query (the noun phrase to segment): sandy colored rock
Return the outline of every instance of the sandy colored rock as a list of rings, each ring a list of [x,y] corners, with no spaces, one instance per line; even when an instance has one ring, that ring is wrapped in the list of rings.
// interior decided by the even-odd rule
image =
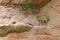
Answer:
[[[40,35],[36,35],[35,38],[35,40],[53,40],[53,37],[52,36]]]
[[[15,4],[13,3],[18,4],[22,4],[27,0],[1,0],[0,3],[1,4],[7,3],[5,4],[9,3],[10,5],[10,3]],[[33,1],[39,4],[41,4],[46,0],[33,0]],[[29,1],[31,4],[32,2],[32,0],[30,0]]]
[[[43,30],[40,29],[36,31],[35,35],[43,35],[54,36],[55,37],[56,36],[60,36],[60,29],[41,29]]]
[[[26,38],[26,40],[60,40],[60,29],[59,28],[60,28],[60,7],[57,6],[56,5],[60,5],[60,0],[52,0],[49,4],[46,5],[42,10],[40,11],[41,13],[45,13],[45,14],[49,15],[50,18],[50,20],[48,24],[46,27],[47,27],[46,29],[38,29],[37,32],[34,34],[34,36],[30,38],[30,33],[26,33],[26,34],[25,33],[22,33],[22,34],[11,34],[11,35],[9,34],[9,35],[7,35],[7,40],[17,40],[21,38]],[[25,16],[24,15],[23,16],[22,15],[18,17],[17,16],[15,17],[14,15],[14,20],[19,19],[18,21],[21,23],[22,22],[23,23],[23,22],[25,23],[28,22],[34,25],[37,25],[38,24],[37,20],[36,20],[37,18],[35,18],[36,16],[31,16],[29,15],[28,18],[27,17],[25,18]],[[2,9],[1,13],[2,13],[2,11],[4,12],[7,12]],[[4,22],[5,20],[4,19],[2,23],[6,24]],[[4,40],[5,38],[3,39],[2,37],[1,40]],[[27,21],[27,19],[31,21]],[[19,19],[20,17],[21,19]],[[48,27],[49,29],[47,29]],[[9,12],[11,13],[10,11]],[[54,4],[52,5],[52,4]],[[29,18],[31,18],[29,19]],[[34,19],[32,20],[32,19]],[[7,23],[9,23],[7,22]],[[15,12],[15,11],[14,11]],[[7,14],[8,14],[8,13]],[[16,17],[17,17],[17,18]],[[25,18],[25,19],[24,18]],[[27,18],[27,19],[26,18]],[[2,19],[1,20],[2,20]],[[19,20],[20,20],[20,21]],[[34,21],[35,20],[35,21]],[[31,22],[32,21],[32,22]],[[39,26],[40,27],[40,26]],[[21,40],[22,40],[22,39]]]
[[[51,30],[47,28],[43,28],[41,29],[37,29],[35,33],[35,35],[51,35],[50,31]]]
[[[12,33],[7,35],[7,40],[17,40],[25,38],[28,38],[29,34],[27,33]]]
[[[52,27],[55,27],[56,25],[60,25],[60,22],[59,21],[60,21],[60,12],[59,12],[60,11],[59,8],[60,8],[60,6],[57,7],[57,5],[60,5],[59,2],[60,2],[60,0],[53,0],[44,7],[43,7],[43,9],[40,11],[40,13],[45,13],[46,14],[49,15],[49,18],[50,19],[48,24],[49,27],[52,28]],[[56,2],[54,3],[54,2]],[[56,3],[56,4],[55,4]],[[54,5],[54,6],[53,6]]]

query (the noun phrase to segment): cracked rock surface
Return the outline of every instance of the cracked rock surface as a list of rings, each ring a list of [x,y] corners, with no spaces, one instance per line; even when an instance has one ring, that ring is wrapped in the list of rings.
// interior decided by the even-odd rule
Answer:
[[[6,36],[6,37],[0,37],[0,40],[60,40],[60,6],[59,6],[60,5],[60,0],[51,0],[51,2],[47,4],[45,7],[43,7],[43,9],[39,12],[44,13],[46,14],[49,15],[50,20],[47,26],[43,28],[40,28],[41,26],[38,26],[38,21],[37,21],[36,15],[30,15],[27,17],[23,15],[22,13],[19,13],[19,11],[16,11],[18,9],[6,8],[4,6],[1,6],[1,9],[0,10],[2,11],[0,12],[1,14],[0,14],[1,16],[0,17],[1,19],[0,19],[1,21],[0,21],[1,27],[2,25],[7,25],[8,24],[8,25],[13,25],[14,27],[16,27],[16,25],[22,25],[23,24],[23,25],[28,25],[29,27],[32,27],[33,24],[33,29],[28,32],[24,32],[24,33],[11,33]],[[8,16],[8,13],[9,13],[9,16]],[[3,15],[6,15],[6,16],[3,16]],[[8,9],[10,10],[9,12]],[[14,16],[13,14],[15,14]],[[6,19],[5,17],[7,17]],[[32,25],[30,25],[31,23]],[[11,19],[14,19],[14,20]],[[12,12],[11,11],[12,10]],[[2,13],[2,12],[4,12]],[[14,13],[12,14],[12,13]],[[18,13],[16,14],[16,13]],[[18,14],[20,14],[18,15]],[[11,18],[11,17],[13,17]],[[9,20],[11,20],[9,21]],[[34,21],[34,20],[36,20]],[[15,21],[13,22],[13,21]],[[11,24],[11,23],[13,23]],[[14,11],[15,10],[15,11]],[[8,12],[7,11],[8,11]],[[14,12],[15,12],[15,13]],[[10,15],[11,14],[11,15]],[[19,15],[20,15],[20,16]],[[19,16],[19,17],[18,17]],[[5,18],[5,19],[4,18]],[[4,20],[3,19],[4,19]],[[18,20],[18,21],[17,20]],[[42,26],[43,27],[43,26]]]

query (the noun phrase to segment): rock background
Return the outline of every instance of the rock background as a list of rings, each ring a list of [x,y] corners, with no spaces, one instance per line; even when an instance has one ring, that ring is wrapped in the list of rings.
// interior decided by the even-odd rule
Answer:
[[[36,28],[33,30],[29,32],[19,33],[11,33],[9,34],[5,37],[0,37],[0,40],[60,40],[60,0],[53,0],[44,7],[43,8],[40,12],[43,13],[47,14],[48,15],[49,15],[50,20],[47,26],[45,27],[47,28],[37,28],[36,30]],[[36,23],[36,22],[35,21],[35,23]],[[35,26],[34,25],[34,27],[35,27]],[[38,27],[38,26],[37,25],[37,27]],[[40,27],[40,26],[39,25],[39,27]],[[33,31],[34,31],[34,32],[33,33]]]

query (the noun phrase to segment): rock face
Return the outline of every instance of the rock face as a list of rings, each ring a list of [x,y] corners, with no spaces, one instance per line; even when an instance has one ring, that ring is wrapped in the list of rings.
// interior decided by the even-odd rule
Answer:
[[[4,34],[5,31],[6,33],[11,33],[11,32],[24,32],[29,30],[32,29],[33,26],[37,26],[38,25],[38,21],[36,15],[28,15],[28,16],[26,16],[25,15],[19,12],[19,10],[18,9],[14,9],[10,7],[10,8],[6,8],[5,6],[0,6],[0,9],[1,11],[0,11],[0,29],[1,29],[0,31],[2,31],[0,33],[1,36],[3,35],[4,36],[3,34]],[[5,28],[6,30],[4,30]],[[34,21],[35,20],[35,21]],[[8,28],[7,28],[8,27]],[[7,29],[6,28],[7,28]],[[10,28],[11,28],[11,29]],[[3,33],[3,34],[2,33]]]
[[[14,4],[25,4],[23,3],[27,0],[1,0],[0,3],[2,5],[6,5],[9,4],[7,5]],[[33,1],[41,5],[45,0],[33,0]],[[32,0],[30,0],[29,1],[31,4],[32,2]]]
[[[0,6],[0,9],[1,11],[0,11],[0,17],[1,19],[0,19],[0,26],[2,26],[2,25],[22,25],[22,24],[24,25],[25,24],[29,25],[29,22],[30,24],[37,25],[38,24],[37,17],[35,15],[29,15],[27,17],[25,16],[21,13],[17,9],[7,8],[3,6]],[[33,21],[33,20],[36,20],[36,21]],[[31,21],[32,21],[32,22]],[[35,23],[36,22],[36,23]]]
[[[27,0],[1,0],[0,3],[9,3],[9,2],[18,4],[21,3],[25,3],[23,2]],[[43,0],[33,0],[34,1],[40,4],[45,1]],[[32,2],[32,0],[31,0],[28,1]]]
[[[8,24],[8,25],[11,25],[11,23],[13,22],[13,26],[16,26],[16,25],[21,25],[22,22],[23,25],[29,25],[29,27],[32,27],[32,25],[33,25],[34,28],[30,32],[24,32],[24,33],[11,33],[6,36],[6,37],[0,37],[1,40],[60,40],[60,6],[59,6],[60,5],[60,0],[51,0],[51,2],[48,4],[46,6],[42,8],[42,10],[40,11],[40,13],[45,13],[45,14],[49,15],[50,20],[47,26],[43,28],[40,28],[41,26],[37,26],[38,25],[38,21],[37,21],[36,15],[30,15],[27,17],[23,15],[22,13],[19,13],[19,11],[16,11],[17,9],[14,11],[14,9],[12,10],[12,13],[10,9],[12,8],[10,8],[10,9],[8,8],[3,7],[3,9],[1,8],[2,11],[1,11],[1,14],[2,16],[0,16],[1,18],[0,20],[2,20],[1,22],[2,22],[2,23],[0,23],[2,27],[2,25],[7,25]],[[6,14],[8,18],[10,18],[7,14],[9,13],[9,15],[13,13],[13,14],[18,13],[16,15],[14,15],[13,16],[11,15],[12,19],[8,19],[6,20],[6,19],[2,20],[3,19],[3,17],[7,17],[2,15],[4,15]],[[12,21],[16,21],[17,23],[15,24],[15,22]],[[9,9],[10,11],[9,12],[7,12],[8,10]],[[5,9],[4,11],[3,9]],[[21,15],[20,17],[19,15]],[[14,20],[12,20],[13,18]],[[10,22],[9,20],[11,20]],[[5,23],[7,21],[7,23]],[[31,26],[30,24],[32,24]],[[55,5],[53,6],[53,5]],[[2,12],[4,12],[2,13]],[[34,20],[36,20],[34,21]],[[2,23],[4,23],[2,24]],[[6,10],[7,10],[7,11]],[[19,14],[19,15],[18,14]],[[19,16],[19,17],[18,16]],[[38,28],[37,28],[38,27]]]

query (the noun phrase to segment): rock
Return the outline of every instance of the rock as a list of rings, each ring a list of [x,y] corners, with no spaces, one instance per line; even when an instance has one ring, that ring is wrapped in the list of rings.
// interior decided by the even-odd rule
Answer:
[[[53,37],[52,36],[40,35],[36,35],[35,38],[35,40],[53,40]]]

